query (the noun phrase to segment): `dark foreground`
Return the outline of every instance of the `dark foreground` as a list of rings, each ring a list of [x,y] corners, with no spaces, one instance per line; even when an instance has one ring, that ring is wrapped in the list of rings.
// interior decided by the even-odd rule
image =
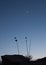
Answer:
[[[2,60],[2,64],[0,62],[0,65],[42,65],[46,65],[46,57],[39,59],[35,61],[30,61],[30,59],[24,56],[20,55],[3,55],[5,56],[1,56]]]

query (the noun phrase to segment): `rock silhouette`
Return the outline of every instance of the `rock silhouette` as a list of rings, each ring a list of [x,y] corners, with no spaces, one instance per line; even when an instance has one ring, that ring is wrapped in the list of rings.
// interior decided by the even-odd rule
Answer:
[[[2,60],[2,65],[46,65],[46,57],[39,59],[38,59],[34,61],[30,61],[29,58],[22,55],[3,55],[5,56],[1,56]]]
[[[3,55],[5,56],[1,56],[2,60],[2,64],[5,65],[27,65],[28,59],[21,55]]]
[[[2,62],[0,60],[0,65],[2,65]]]

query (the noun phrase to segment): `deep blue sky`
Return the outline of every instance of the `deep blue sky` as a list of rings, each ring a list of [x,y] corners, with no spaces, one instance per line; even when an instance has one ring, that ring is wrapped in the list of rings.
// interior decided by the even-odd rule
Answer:
[[[28,38],[28,46],[30,42],[31,39],[31,52],[30,53],[33,57],[34,58],[38,58],[46,56],[46,0],[0,0],[0,56],[6,54],[16,54],[17,53],[17,49],[16,44],[14,40],[15,35],[16,36],[18,40],[20,52],[20,54],[22,54],[26,55],[26,51],[25,40],[25,36],[29,37]]]

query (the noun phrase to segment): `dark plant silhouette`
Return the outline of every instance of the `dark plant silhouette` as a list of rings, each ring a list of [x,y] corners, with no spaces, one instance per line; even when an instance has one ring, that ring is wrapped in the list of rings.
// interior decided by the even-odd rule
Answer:
[[[29,56],[25,56],[27,60],[27,61],[31,61],[32,57],[30,54]]]

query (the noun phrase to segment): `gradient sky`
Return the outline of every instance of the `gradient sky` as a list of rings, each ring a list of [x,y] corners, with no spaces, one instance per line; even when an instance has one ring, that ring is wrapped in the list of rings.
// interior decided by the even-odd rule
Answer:
[[[31,39],[31,48],[30,53],[33,57],[34,59],[39,58],[46,56],[46,0],[0,0],[0,57],[1,55],[10,54],[17,54],[17,49],[16,44],[14,40],[15,35],[16,36],[18,40],[19,46],[20,54],[26,55],[27,54],[26,51],[25,36],[27,36],[28,40],[28,47]]]

